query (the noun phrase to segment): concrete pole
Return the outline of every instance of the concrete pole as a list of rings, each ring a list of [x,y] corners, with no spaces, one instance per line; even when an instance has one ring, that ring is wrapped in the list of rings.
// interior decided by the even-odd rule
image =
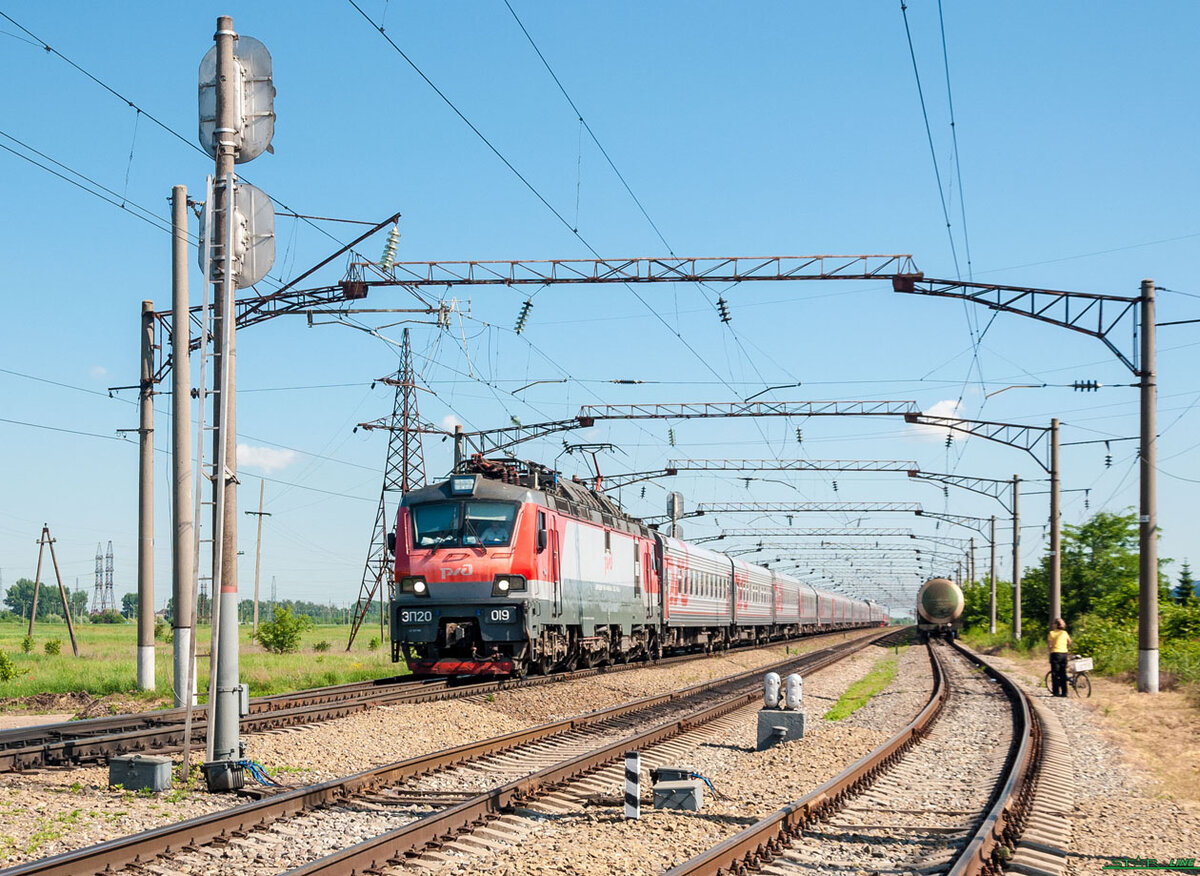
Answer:
[[[1050,481],[1050,543],[1049,566],[1049,611],[1048,628],[1052,628],[1054,620],[1061,617],[1061,484],[1059,458],[1059,420],[1055,417],[1051,421],[1050,437],[1051,441]]]
[[[194,633],[194,531],[191,452],[190,341],[190,325],[188,285],[187,190],[185,186],[174,186],[172,192],[173,239],[172,244],[172,328],[172,454],[173,476],[173,573],[172,590],[173,612],[173,701],[177,708],[191,700],[194,676],[192,641]]]
[[[230,790],[232,762],[241,758],[237,610],[237,515],[235,374],[236,360],[232,236],[233,181],[237,148],[236,135],[237,120],[234,88],[235,38],[231,16],[220,16],[217,21],[216,46],[216,179],[221,186],[215,190],[214,239],[221,242],[222,266],[217,298],[217,318],[222,345],[217,370],[221,395],[219,404],[220,420],[216,424],[215,441],[222,445],[218,455],[224,469],[218,468],[214,486],[224,496],[215,513],[222,515],[221,524],[213,529],[222,536],[219,544],[214,544],[214,554],[220,553],[220,574],[214,576],[214,603],[218,645],[210,761],[219,767],[206,772],[210,790]]]
[[[974,585],[976,581],[976,564],[975,541],[972,535],[970,539],[969,567],[968,578],[970,584]]]
[[[1140,450],[1139,583],[1139,648],[1137,678],[1138,692],[1159,693],[1157,513],[1156,504],[1156,409],[1155,286],[1153,280],[1146,279],[1141,282],[1141,344],[1140,397],[1141,405]]]
[[[996,517],[992,514],[990,522],[990,571],[989,575],[990,591],[990,605],[989,634],[996,634],[996,576],[997,572],[996,555]]]
[[[1012,594],[1013,598],[1011,638],[1015,641],[1019,640],[1021,636],[1021,606],[1020,602],[1021,590],[1019,497],[1019,476],[1014,474],[1012,481],[1012,525],[1013,529],[1012,546]]]
[[[141,368],[139,386],[139,427],[138,580],[138,626],[137,681],[139,690],[155,690],[154,603],[154,491],[153,464],[154,444],[153,383],[154,361],[154,311],[152,301],[143,301],[141,308]]]

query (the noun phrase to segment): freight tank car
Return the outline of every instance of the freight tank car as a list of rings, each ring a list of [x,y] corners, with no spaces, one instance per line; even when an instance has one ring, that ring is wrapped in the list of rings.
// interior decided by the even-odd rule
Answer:
[[[666,536],[630,517],[601,491],[532,463],[474,457],[446,480],[406,493],[399,510],[392,548],[395,554],[390,609],[393,661],[405,660],[415,675],[513,675],[654,658],[667,651],[725,648],[740,642],[762,641],[838,629],[879,625],[884,619],[880,606],[816,588],[789,576]]]
[[[917,596],[917,624],[921,641],[925,642],[930,638],[956,638],[961,624],[961,618],[965,604],[964,596],[960,587],[952,581],[946,578],[935,577],[927,580],[920,589]]]

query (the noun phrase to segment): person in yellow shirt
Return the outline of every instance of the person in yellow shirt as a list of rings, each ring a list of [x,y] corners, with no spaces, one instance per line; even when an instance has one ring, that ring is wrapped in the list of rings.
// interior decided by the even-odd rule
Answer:
[[[1067,631],[1065,622],[1061,617],[1053,621],[1052,628],[1048,635],[1048,645],[1051,673],[1051,691],[1053,696],[1060,697],[1067,697],[1067,668],[1071,638]]]

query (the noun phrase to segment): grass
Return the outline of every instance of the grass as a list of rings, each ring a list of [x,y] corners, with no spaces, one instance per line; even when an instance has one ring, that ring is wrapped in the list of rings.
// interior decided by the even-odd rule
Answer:
[[[34,627],[34,646],[28,654],[20,648],[28,627],[23,623],[0,623],[0,651],[8,655],[16,670],[15,678],[0,682],[0,699],[27,699],[35,695],[85,692],[95,697],[118,695],[155,705],[168,704],[171,696],[173,645],[155,641],[156,692],[138,692],[136,662],[137,624],[76,624],[80,655],[77,659],[70,649],[65,624],[40,623]],[[392,664],[388,646],[369,651],[368,642],[379,629],[362,628],[350,653],[345,651],[349,625],[323,625],[304,631],[299,652],[281,655],[271,654],[251,639],[249,624],[239,628],[240,654],[240,679],[250,685],[250,694],[256,696],[407,673],[403,663]],[[211,627],[200,626],[197,641],[197,670],[201,701],[206,701]],[[65,641],[61,655],[46,654],[42,644],[55,638]],[[328,651],[318,652],[314,647],[323,640],[333,643]]]
[[[853,683],[824,716],[826,720],[837,721],[847,717],[868,703],[872,698],[891,684],[897,672],[899,653],[882,657],[863,678]],[[906,650],[902,647],[899,652]]]

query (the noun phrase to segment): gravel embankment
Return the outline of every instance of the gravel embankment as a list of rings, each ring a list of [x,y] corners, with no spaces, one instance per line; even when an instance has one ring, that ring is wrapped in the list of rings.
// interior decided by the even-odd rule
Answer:
[[[1020,682],[1022,686],[1059,718],[1067,737],[1072,759],[1075,807],[1071,817],[1073,838],[1066,870],[1067,876],[1110,873],[1102,868],[1117,856],[1156,858],[1162,863],[1171,858],[1200,858],[1200,806],[1189,801],[1162,799],[1154,783],[1126,761],[1121,749],[1107,738],[1099,721],[1086,706],[1072,698],[1055,698],[1018,664],[1000,657],[986,658]],[[1163,758],[1170,760],[1171,752],[1163,751]]]
[[[872,871],[903,874],[931,873],[947,866],[965,845],[1002,774],[1012,738],[1012,706],[1002,689],[988,676],[978,672],[964,660],[943,647],[943,661],[949,685],[949,698],[927,735],[866,791],[851,798],[842,809],[808,828],[764,871],[775,876],[843,872],[868,867]]]
[[[295,786],[317,782],[470,741],[478,740],[742,671],[781,659],[789,647],[792,654],[829,645],[829,639],[820,642],[802,641],[751,652],[740,652],[681,665],[646,668],[559,684],[497,693],[492,701],[463,701],[391,706],[363,712],[327,723],[245,736],[247,756],[264,764],[276,781]],[[193,786],[147,796],[109,788],[106,766],[39,770],[0,776],[0,866],[10,866],[213,812],[243,802],[240,798],[204,792],[198,771],[193,771]],[[202,751],[193,753],[192,764],[203,761]]]
[[[804,700],[807,722],[805,738],[756,752],[756,707],[738,713],[707,741],[692,748],[687,762],[678,763],[710,778],[722,797],[706,795],[704,809],[698,813],[654,810],[644,801],[639,821],[626,821],[617,806],[590,807],[541,815],[528,810],[511,844],[489,838],[500,846],[472,856],[448,850],[448,861],[432,870],[451,876],[474,874],[590,874],[608,876],[656,873],[685,860],[816,787],[864,755],[910,721],[928,699],[930,675],[924,648],[908,648],[899,659],[899,670],[892,684],[856,713],[836,723],[822,717],[851,682],[863,676],[886,653],[874,648],[805,679]],[[624,791],[618,780],[602,792],[616,796]],[[648,775],[642,775],[643,789],[649,789]]]

